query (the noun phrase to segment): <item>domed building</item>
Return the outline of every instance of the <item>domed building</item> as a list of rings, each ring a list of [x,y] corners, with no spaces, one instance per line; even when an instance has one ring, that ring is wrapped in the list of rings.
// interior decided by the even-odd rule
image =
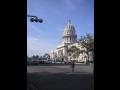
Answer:
[[[77,41],[77,35],[75,33],[75,29],[73,25],[72,26],[70,19],[69,21],[66,26],[65,26],[63,35],[62,39],[63,39],[62,43],[71,44],[78,42]]]
[[[54,50],[52,52],[50,55],[51,55],[51,59],[55,61],[69,61],[70,60],[68,54],[68,49],[73,46],[75,46],[81,50],[87,50],[84,48],[79,44],[78,44],[77,40],[77,36],[75,28],[71,23],[70,19],[64,29],[64,31],[62,37],[62,41],[61,45],[60,45]],[[87,58],[87,54],[85,53],[81,53],[78,58],[73,58],[72,56],[71,60],[77,60],[77,62],[86,62]]]

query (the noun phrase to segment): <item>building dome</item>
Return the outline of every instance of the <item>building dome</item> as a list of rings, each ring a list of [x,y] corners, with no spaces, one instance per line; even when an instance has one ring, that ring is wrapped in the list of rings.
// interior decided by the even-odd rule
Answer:
[[[63,36],[66,35],[75,35],[75,29],[73,25],[72,25],[70,20],[69,20],[66,26],[65,25]]]
[[[70,19],[64,29],[63,35],[62,39],[63,37],[63,43],[75,43],[77,40],[77,35],[75,33],[75,29],[73,25],[72,26]]]

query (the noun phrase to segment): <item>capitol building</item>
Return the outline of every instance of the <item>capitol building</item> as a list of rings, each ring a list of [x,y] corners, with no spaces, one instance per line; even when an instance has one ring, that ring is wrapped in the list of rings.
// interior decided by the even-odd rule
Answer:
[[[60,60],[65,61],[76,60],[78,62],[85,62],[85,64],[88,59],[88,57],[86,53],[85,52],[81,53],[80,54],[78,58],[74,58],[69,56],[68,53],[68,49],[73,46],[75,46],[81,50],[86,50],[86,48],[82,47],[82,44],[81,46],[79,42],[78,44],[77,37],[77,36],[75,28],[71,23],[70,19],[64,29],[64,31],[62,37],[62,41],[60,45],[54,50],[50,53],[50,56],[52,60],[57,61],[62,61]],[[89,60],[92,60],[92,56],[90,52],[89,55]]]

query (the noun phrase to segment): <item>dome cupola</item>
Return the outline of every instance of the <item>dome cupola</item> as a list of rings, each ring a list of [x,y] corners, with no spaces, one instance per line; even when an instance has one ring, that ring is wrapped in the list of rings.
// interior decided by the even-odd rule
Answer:
[[[70,20],[69,20],[66,26],[65,26],[63,35],[74,35],[75,33],[75,29],[73,25],[72,25]]]
[[[63,36],[63,43],[75,43],[77,40],[77,35],[75,33],[75,29],[73,25],[72,26],[70,19],[64,29]]]

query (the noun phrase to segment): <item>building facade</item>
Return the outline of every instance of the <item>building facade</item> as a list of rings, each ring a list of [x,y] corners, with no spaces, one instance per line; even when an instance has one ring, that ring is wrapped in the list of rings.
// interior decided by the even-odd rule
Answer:
[[[52,60],[57,61],[65,61],[76,60],[78,62],[86,62],[88,59],[88,57],[86,53],[85,52],[81,53],[80,54],[78,58],[74,58],[70,56],[68,56],[68,49],[73,46],[75,46],[81,50],[85,50],[83,51],[87,50],[81,46],[77,41],[77,36],[75,28],[71,23],[70,19],[64,29],[64,31],[62,37],[62,41],[61,45],[59,45],[56,49],[52,51],[50,55]],[[92,60],[92,56],[90,52],[89,55],[89,60]]]

